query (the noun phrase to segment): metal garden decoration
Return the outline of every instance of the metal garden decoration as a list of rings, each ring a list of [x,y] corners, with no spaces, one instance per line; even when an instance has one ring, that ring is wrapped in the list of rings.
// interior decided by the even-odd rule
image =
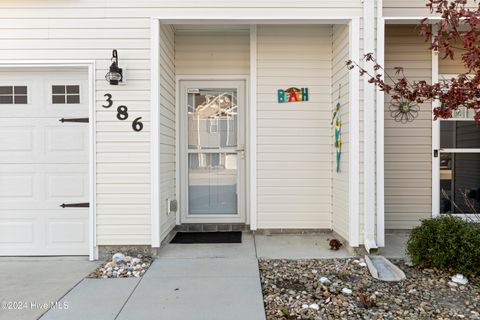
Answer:
[[[413,121],[418,115],[419,108],[418,104],[413,102],[407,101],[400,99],[400,100],[391,102],[389,108],[391,115],[394,120],[398,122],[405,123]]]

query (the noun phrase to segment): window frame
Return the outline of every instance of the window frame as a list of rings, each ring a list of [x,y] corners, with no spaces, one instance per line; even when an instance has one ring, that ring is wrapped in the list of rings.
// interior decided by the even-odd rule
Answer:
[[[56,106],[61,105],[78,105],[82,104],[82,87],[80,83],[68,83],[64,84],[54,83],[50,83],[49,86],[49,99],[50,105]],[[72,94],[68,94],[67,91],[67,87],[70,86],[78,86],[78,93]],[[53,93],[53,87],[55,86],[61,86],[65,88],[65,90],[63,94],[55,93]],[[67,99],[69,95],[74,96],[78,95],[78,99],[79,97],[78,103],[69,103],[68,104]],[[55,96],[62,96],[65,98],[64,103],[54,103],[53,98]]]
[[[12,99],[12,103],[0,103],[0,105],[7,106],[12,106],[16,105],[17,106],[21,106],[30,105],[31,97],[31,89],[29,85],[24,83],[20,84],[2,84],[4,83],[0,84],[0,87],[12,87],[12,91],[11,95]],[[17,94],[17,96],[24,96],[28,99],[26,103],[15,103],[15,95],[16,97],[15,91],[15,87],[25,87],[27,91],[26,90],[26,94]],[[0,94],[2,96],[10,96],[7,94]]]

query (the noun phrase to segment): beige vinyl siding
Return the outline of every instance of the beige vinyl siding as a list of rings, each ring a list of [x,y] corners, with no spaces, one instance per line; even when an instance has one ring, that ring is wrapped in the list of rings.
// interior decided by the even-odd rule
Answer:
[[[248,30],[232,30],[228,31],[229,26],[225,26],[223,32],[220,28],[217,30],[193,31],[189,28],[178,26],[175,41],[175,62],[177,75],[244,75],[249,74],[249,53],[250,47]]]
[[[389,109],[390,96],[385,95],[385,229],[409,229],[419,224],[420,219],[431,217],[431,198],[432,194],[431,175],[431,104],[427,103],[420,106],[420,112],[418,118],[411,122],[404,124],[395,121],[391,116]],[[385,66],[389,74],[395,74],[394,67],[399,66],[404,67],[405,74],[411,80],[422,80],[431,81],[431,53],[422,38],[418,36],[418,32],[413,25],[392,26],[386,26],[385,49]]]
[[[419,17],[421,18],[429,16],[434,16],[430,12],[426,5],[427,1],[423,0],[406,0],[402,1],[390,0],[383,0],[383,16],[390,17]]]
[[[439,57],[439,75],[457,75],[461,73],[465,73],[468,72],[462,62],[461,57],[462,51],[458,50],[455,50],[454,56],[453,60],[449,58],[443,58],[444,53],[442,52]],[[463,46],[460,44],[455,44],[452,46],[456,46],[460,48]]]
[[[331,90],[332,26],[305,26],[258,26],[257,33],[257,204],[258,228],[331,228],[331,128],[330,123],[331,101]],[[278,104],[277,99],[277,89],[287,89],[288,86],[305,87],[309,88],[309,102],[302,102]]]
[[[176,199],[176,163],[176,146],[175,115],[176,111],[175,102],[175,49],[174,45],[175,37],[174,30],[172,25],[160,24],[160,36],[161,40],[160,51],[160,155],[160,210],[161,214],[160,221],[160,240],[164,239],[176,224],[176,218],[174,213],[167,215],[167,199]]]
[[[333,30],[332,63],[332,108],[335,108],[336,103],[339,101],[341,105],[340,109],[341,131],[341,149],[340,172],[336,173],[336,150],[332,147],[332,229],[348,241],[349,239],[349,138],[349,94],[348,90],[349,86],[349,72],[345,65],[345,61],[349,60],[349,32],[348,25],[334,25]],[[335,132],[332,128],[332,136],[331,138],[332,144],[335,140]]]
[[[429,9],[426,7],[427,1],[423,0],[405,0],[401,1],[393,0],[383,0],[383,16],[390,17],[417,17],[422,18],[432,16],[438,16],[435,12],[431,13]],[[469,7],[475,10],[477,5],[475,1],[470,0],[467,7]]]

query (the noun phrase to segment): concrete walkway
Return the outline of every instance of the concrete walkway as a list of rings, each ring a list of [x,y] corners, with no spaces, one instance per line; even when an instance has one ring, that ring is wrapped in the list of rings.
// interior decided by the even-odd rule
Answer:
[[[406,251],[406,243],[409,237],[410,231],[393,231],[387,230],[385,234],[385,247],[380,249],[380,254],[381,254],[388,258],[395,259],[403,259],[407,258]]]
[[[258,267],[253,236],[244,232],[241,244],[168,244],[161,251],[160,255],[141,279],[126,279],[84,280],[62,299],[61,304],[66,301],[70,306],[68,310],[52,309],[41,320],[85,319],[106,320],[135,320],[158,319],[181,320],[187,319],[204,320],[234,320],[238,319],[265,320],[265,315]]]
[[[58,301],[61,297],[78,283],[101,263],[101,261],[91,262],[86,258],[0,258],[0,302],[3,304],[0,307],[0,320],[31,320],[36,319],[46,312],[52,303]],[[12,309],[6,308],[4,303],[18,303],[15,306],[11,305]],[[17,306],[20,301],[22,306]]]
[[[328,245],[330,234],[287,235],[283,234],[269,235],[254,235],[244,232],[241,244],[168,244],[162,247],[160,255],[141,279],[84,279],[60,301],[59,306],[67,304],[69,309],[52,309],[40,319],[45,320],[81,320],[85,319],[106,320],[138,320],[157,319],[180,320],[188,319],[201,320],[245,320],[265,320],[265,316],[257,258],[299,259],[318,258],[343,258],[351,256],[344,247],[337,251],[330,251]]]
[[[332,237],[332,235],[328,233],[318,233],[316,234],[304,234],[306,235],[289,234],[255,235],[255,239],[257,254],[257,258],[278,259],[315,259],[338,258],[347,258],[352,256],[343,245],[338,251],[332,251],[329,246],[329,242]]]

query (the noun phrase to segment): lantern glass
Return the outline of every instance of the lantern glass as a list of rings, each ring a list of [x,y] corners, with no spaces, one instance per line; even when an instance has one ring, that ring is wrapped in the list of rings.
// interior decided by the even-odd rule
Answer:
[[[112,85],[118,85],[123,79],[123,74],[122,69],[118,67],[118,56],[116,50],[114,50],[112,56],[112,63],[109,69],[109,71],[105,76],[106,80]]]

